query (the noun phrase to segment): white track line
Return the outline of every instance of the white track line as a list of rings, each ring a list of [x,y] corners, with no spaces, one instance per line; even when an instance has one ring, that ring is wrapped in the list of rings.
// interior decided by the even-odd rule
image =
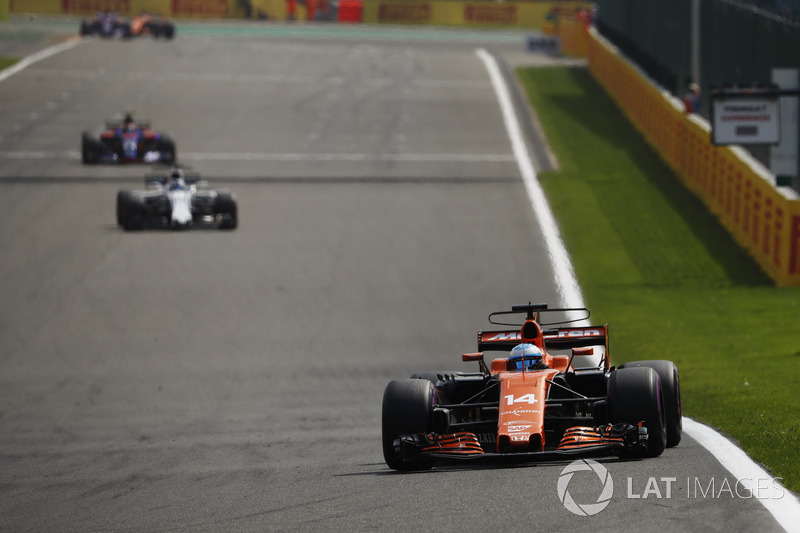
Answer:
[[[512,147],[535,214],[543,231],[552,267],[555,273],[557,287],[565,306],[584,307],[583,298],[568,254],[559,233],[556,222],[539,182],[528,153],[505,80],[494,57],[482,48],[474,52],[483,62],[490,76],[503,116]],[[748,489],[787,532],[800,532],[800,503],[795,495],[786,489],[765,470],[759,466],[737,446],[714,430],[689,418],[683,417],[683,430],[712,454],[740,483],[743,488]]]
[[[753,461],[739,448],[729,440],[711,428],[684,416],[683,421],[683,430],[706,448],[737,480],[742,488],[750,491],[774,517],[779,524],[788,532],[800,532],[800,503],[795,495],[773,480],[773,476]]]
[[[488,72],[500,105],[508,135],[535,215],[541,227],[551,265],[554,271],[556,287],[564,306],[583,307],[583,295],[574,273],[573,267],[565,246],[561,238],[557,224],[538,180],[537,175],[532,163],[516,116],[507,85],[493,56],[483,49],[479,49],[475,52],[483,62]]]
[[[26,57],[7,69],[0,71],[0,82],[1,82],[31,65],[37,62],[74,47],[81,42],[81,38],[75,37],[62,43],[51,46],[38,52]]]
[[[262,161],[313,162],[321,161],[330,162],[399,162],[422,163],[433,162],[498,163],[508,163],[516,161],[512,154],[421,154],[417,153],[397,154],[339,153],[224,153],[180,152],[181,160],[198,161]],[[33,160],[54,159],[80,159],[81,153],[76,150],[66,150],[64,151],[0,151],[0,159],[29,159]]]

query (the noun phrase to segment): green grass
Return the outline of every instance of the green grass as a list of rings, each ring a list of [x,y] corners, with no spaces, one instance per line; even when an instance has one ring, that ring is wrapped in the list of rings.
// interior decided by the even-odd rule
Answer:
[[[13,65],[18,62],[18,59],[5,57],[0,56],[0,71],[1,71],[12,66]]]
[[[680,371],[684,414],[718,429],[735,439],[751,457],[764,465],[791,490],[800,490],[800,288],[777,288],[648,145],[585,68],[521,68],[517,73],[537,114],[560,167],[539,177],[555,214],[594,322],[609,322],[612,363],[642,359],[667,359],[675,361]]]

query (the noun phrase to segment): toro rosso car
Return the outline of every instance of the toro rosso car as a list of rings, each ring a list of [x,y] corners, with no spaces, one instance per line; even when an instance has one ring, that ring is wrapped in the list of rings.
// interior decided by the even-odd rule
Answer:
[[[81,155],[83,164],[108,163],[153,163],[158,162],[173,163],[176,159],[176,150],[174,141],[168,136],[151,130],[148,121],[135,122],[129,113],[122,121],[107,121],[104,130],[98,135],[85,130],[82,134],[81,143]]]
[[[231,230],[236,228],[238,223],[238,210],[236,196],[226,189],[212,189],[196,175],[186,175],[182,169],[173,166],[168,175],[153,174],[145,177],[146,188],[142,190],[120,190],[117,195],[116,213],[118,225],[127,231],[158,228],[183,229],[201,227]]]
[[[655,457],[680,442],[682,433],[680,389],[677,367],[670,361],[641,361],[613,367],[609,365],[608,326],[575,326],[590,317],[586,308],[548,309],[547,304],[528,304],[488,315],[491,323],[515,328],[478,332],[478,352],[463,354],[461,360],[478,363],[478,372],[454,371],[425,372],[390,382],[384,391],[382,411],[382,442],[384,458],[390,468],[401,471],[429,469],[436,463],[469,461],[528,462],[581,456]],[[503,354],[486,363],[485,353],[499,351]],[[521,315],[512,323],[505,315]]]
[[[82,21],[80,27],[81,36],[98,35],[104,37],[121,37],[126,38],[143,35],[150,35],[157,38],[162,37],[169,39],[173,38],[175,33],[175,24],[155,14],[147,12],[128,20],[115,13],[107,11],[98,13],[91,19]]]
[[[80,26],[80,36],[97,35],[104,37],[126,37],[130,35],[130,26],[127,21],[118,14],[109,11],[99,12],[91,19],[87,20],[82,20]]]

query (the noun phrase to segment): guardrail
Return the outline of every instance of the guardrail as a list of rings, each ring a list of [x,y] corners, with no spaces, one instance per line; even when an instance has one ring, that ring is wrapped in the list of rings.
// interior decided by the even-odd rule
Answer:
[[[634,125],[682,180],[720,220],[734,238],[779,286],[800,286],[800,198],[792,188],[775,186],[777,177],[741,147],[712,145],[709,124],[699,116],[686,114],[682,103],[668,92],[660,88],[630,62],[610,43],[592,28],[588,41],[588,59],[590,71],[616,102]]]

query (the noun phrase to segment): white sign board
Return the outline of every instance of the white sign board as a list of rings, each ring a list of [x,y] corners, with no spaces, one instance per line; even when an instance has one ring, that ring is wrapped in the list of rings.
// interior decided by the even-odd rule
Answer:
[[[745,97],[731,96],[712,98],[712,142],[716,145],[741,144],[776,144],[780,142],[780,109],[778,97],[762,96],[749,96]]]

